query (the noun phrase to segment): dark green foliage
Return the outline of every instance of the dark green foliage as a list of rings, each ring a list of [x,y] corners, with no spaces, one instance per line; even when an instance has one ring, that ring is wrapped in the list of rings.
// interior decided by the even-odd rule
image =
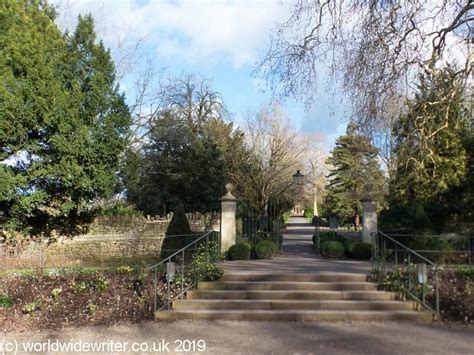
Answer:
[[[338,259],[344,256],[345,250],[344,246],[341,242],[335,241],[326,241],[321,244],[321,255],[331,258],[336,258]]]
[[[353,243],[352,249],[350,253],[350,256],[358,260],[370,260],[370,259],[372,255],[372,245],[369,243],[362,242],[358,242],[354,244]]]
[[[247,244],[251,250],[254,246],[253,243],[248,240],[245,240],[240,243]]]
[[[421,77],[417,95],[410,103],[407,113],[400,116],[394,127],[395,146],[394,153],[396,165],[391,175],[389,201],[392,212],[388,212],[384,222],[389,229],[397,225],[406,224],[409,232],[424,233],[439,233],[448,228],[461,232],[466,232],[474,211],[473,198],[473,134],[470,116],[465,108],[465,87],[463,79],[457,76],[457,70],[449,66],[447,68],[427,73]],[[396,215],[401,214],[403,222],[397,223]]]
[[[255,244],[257,244],[262,241],[270,239],[270,237],[271,237],[269,233],[261,230],[259,230],[255,235],[253,242]]]
[[[278,248],[275,242],[274,242],[270,240],[265,240],[260,243],[263,243],[269,246],[273,255],[277,253],[278,252]]]
[[[381,211],[379,220],[381,230],[386,231],[394,231],[401,232],[405,234],[439,234],[442,230],[447,218],[446,208],[438,204],[431,202],[418,203],[414,202],[403,205],[395,204],[386,209]]]
[[[393,200],[403,203],[414,201],[422,202],[439,200],[440,195],[448,191],[451,187],[460,185],[465,178],[467,158],[466,151],[462,143],[462,135],[466,128],[466,112],[464,108],[464,92],[461,78],[456,78],[455,70],[449,67],[444,70],[438,71],[434,74],[428,73],[420,78],[420,83],[416,97],[410,104],[407,114],[400,116],[394,128],[396,140],[395,152],[397,159],[396,169],[391,180],[390,193]]]
[[[251,246],[247,243],[246,242],[242,242],[234,245],[230,247],[229,251],[229,255],[231,260],[249,260],[251,255],[251,250],[252,250]]]
[[[350,257],[354,257],[352,253],[354,247],[358,242],[353,241],[349,241],[344,245],[345,247],[345,251],[346,255]]]
[[[150,132],[147,141],[140,151],[131,151],[127,153],[126,160],[122,167],[122,181],[127,191],[127,199],[147,214],[164,214],[170,211],[173,206],[183,202],[187,211],[200,212],[214,211],[220,209],[220,200],[225,192],[225,183],[232,182],[235,186],[235,191],[241,191],[238,177],[249,173],[245,169],[248,153],[245,147],[243,133],[230,123],[225,123],[222,110],[215,111],[206,105],[223,107],[220,98],[212,98],[212,102],[208,102],[211,91],[200,82],[187,81],[186,87],[176,87],[169,94],[179,99],[177,108],[172,101],[170,109],[164,108],[160,113],[160,119],[153,122],[149,128]],[[205,88],[206,93],[198,93],[197,87]],[[191,100],[185,104],[181,101],[185,98]],[[191,113],[187,110],[199,110],[199,113]],[[212,96],[217,95],[212,91]]]
[[[6,1],[0,4],[0,115],[0,161],[7,163],[0,165],[0,210],[4,213],[5,227],[9,229],[17,229],[36,234],[47,234],[54,229],[66,234],[75,232],[71,228],[83,218],[94,200],[101,197],[109,197],[116,191],[117,185],[116,173],[119,166],[119,157],[125,147],[131,122],[130,114],[118,87],[110,54],[101,43],[97,43],[91,16],[80,17],[74,34],[63,35],[54,23],[54,11],[41,1]]]
[[[267,241],[271,242],[271,244],[275,246],[276,250],[274,251],[276,252],[281,249],[283,240],[283,237],[281,233],[272,233],[259,230],[253,238],[252,236],[252,243],[255,245],[261,242],[267,242]]]
[[[327,161],[327,163],[333,166],[328,177],[330,182],[327,188],[327,199],[330,211],[340,219],[347,223],[353,223],[358,227],[362,210],[361,199],[367,196],[368,192],[366,188],[370,186],[370,193],[373,198],[380,200],[383,195],[384,178],[379,165],[378,158],[378,150],[370,143],[370,138],[356,134],[356,126],[352,123],[348,126],[346,135],[339,137],[336,141],[336,146]]]
[[[304,218],[311,219],[313,218],[313,209],[311,208],[305,208],[304,211]]]
[[[318,253],[319,252],[322,256],[324,252],[323,253],[322,247],[323,243],[325,243],[331,241],[335,241],[339,242],[345,246],[349,241],[347,238],[341,235],[334,231],[329,231],[327,232],[320,232],[319,234],[313,235],[312,239],[314,246],[315,251]],[[318,238],[319,240],[319,246],[320,250],[318,250]]]
[[[218,243],[210,242],[209,245],[203,244],[198,247],[198,251],[194,255],[190,266],[188,270],[192,276],[193,280],[198,281],[214,281],[219,279],[223,276],[224,272],[222,268],[218,264],[221,258]]]
[[[191,243],[198,235],[193,232],[190,227],[189,222],[186,216],[183,205],[178,205],[175,210],[172,218],[168,227],[162,246],[162,258],[164,258],[183,248],[187,245]]]
[[[341,235],[336,232],[332,231],[327,231],[329,232],[321,232],[319,233],[320,243],[327,241],[338,241],[342,243],[345,243],[347,240],[348,239]]]
[[[188,211],[196,211],[203,212],[217,210],[219,206],[219,202],[225,190],[226,165],[219,150],[215,143],[205,137],[194,135],[194,131],[187,124],[169,116],[152,131],[149,142],[144,148],[144,156],[139,191],[133,190],[131,185],[129,197],[141,209],[146,213],[153,214],[163,214],[168,212],[173,205],[183,203]]]
[[[395,269],[395,270],[387,272],[383,277],[382,281],[380,283],[380,288],[386,291],[395,292],[404,292],[406,285],[408,281],[408,274],[400,269]]]
[[[249,240],[245,240],[241,243],[244,243],[248,245],[250,249],[251,253],[250,252],[250,257],[251,259],[255,259],[256,258],[255,251],[255,245]]]
[[[272,246],[267,243],[269,242],[263,241],[255,245],[255,252],[257,259],[267,259],[271,258],[273,254],[273,250]]]
[[[12,298],[7,295],[0,294],[0,308],[9,308],[13,306],[15,302],[14,301]]]
[[[166,235],[170,236],[173,235],[178,235],[191,234],[193,233],[190,227],[184,208],[185,207],[181,204],[174,209],[173,217],[171,220],[167,230]]]

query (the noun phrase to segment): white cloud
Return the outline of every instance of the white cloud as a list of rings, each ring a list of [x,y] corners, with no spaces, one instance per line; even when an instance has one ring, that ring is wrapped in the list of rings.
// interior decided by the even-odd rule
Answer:
[[[168,58],[181,58],[184,62],[203,63],[225,60],[237,67],[249,63],[253,63],[257,58],[259,48],[263,47],[270,31],[276,23],[288,16],[288,7],[276,1],[262,0],[236,0],[232,1],[214,0],[187,0],[173,1],[153,0],[141,3],[130,0],[106,1],[54,0],[53,3],[59,6],[59,16],[57,21],[62,29],[73,29],[78,14],[92,13],[96,21],[99,35],[110,47],[115,48],[118,40],[122,42],[132,42],[139,38],[146,36],[148,43],[156,47],[158,56]]]

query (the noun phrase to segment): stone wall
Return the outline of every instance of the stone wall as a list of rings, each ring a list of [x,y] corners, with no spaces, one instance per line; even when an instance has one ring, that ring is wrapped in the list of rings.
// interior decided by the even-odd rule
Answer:
[[[87,234],[73,237],[61,237],[55,242],[46,247],[41,258],[47,264],[56,264],[57,259],[76,263],[108,261],[115,259],[132,258],[158,258],[161,253],[161,249],[172,214],[165,217],[156,216],[138,217],[119,216],[109,217],[99,217],[89,226]],[[205,214],[187,214],[191,229],[195,232],[203,232],[210,229],[219,230],[219,213]],[[39,258],[37,245],[32,245],[21,252],[21,258]]]

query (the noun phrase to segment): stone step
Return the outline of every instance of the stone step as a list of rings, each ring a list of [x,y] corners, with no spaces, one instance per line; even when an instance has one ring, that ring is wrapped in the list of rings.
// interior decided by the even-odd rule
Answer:
[[[173,309],[178,310],[201,310],[205,309],[214,310],[220,309],[227,310],[233,309],[238,310],[242,309],[251,310],[415,310],[419,308],[417,302],[404,302],[388,300],[386,301],[342,300],[255,300],[238,300],[216,299],[189,299],[185,300],[178,300],[173,303]]]
[[[390,292],[380,291],[297,291],[275,290],[193,290],[187,292],[187,299],[251,299],[272,300],[276,299],[283,300],[319,300],[323,299],[330,300],[334,300],[338,299],[343,300],[391,300],[395,299],[395,294]]]
[[[178,310],[155,312],[155,320],[162,320],[190,319],[197,320],[214,320],[218,319],[227,320],[268,321],[389,321],[394,320],[429,321],[433,320],[433,314],[428,312],[414,311],[359,311],[351,310],[347,311],[341,310],[241,310],[232,310],[227,309],[223,310]]]
[[[366,282],[306,282],[272,281],[219,281],[215,282],[199,282],[197,288],[200,290],[296,290],[319,290],[324,291],[369,290],[373,291],[377,290],[377,284]]]
[[[227,273],[218,281],[253,281],[298,282],[364,282],[368,281],[369,276],[364,274],[342,273],[326,273],[304,274],[279,274],[257,273]]]

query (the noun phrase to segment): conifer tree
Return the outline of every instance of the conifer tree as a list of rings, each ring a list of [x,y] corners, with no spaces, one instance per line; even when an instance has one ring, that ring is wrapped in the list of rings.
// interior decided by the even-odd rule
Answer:
[[[130,122],[130,116],[114,77],[114,68],[110,55],[101,44],[97,45],[91,16],[80,18],[75,35],[63,35],[54,23],[55,12],[41,1],[0,1],[0,110],[0,209],[3,213],[2,229],[20,229],[33,233],[47,233],[52,230],[76,224],[82,212],[87,211],[95,198],[109,196],[114,192],[119,156],[125,145]]]
[[[354,123],[350,123],[344,136],[339,137],[336,141],[336,145],[327,161],[332,167],[328,176],[329,182],[327,189],[327,196],[330,211],[345,222],[352,221],[357,228],[359,226],[362,209],[361,199],[365,198],[370,191],[371,197],[380,201],[383,193],[384,178],[377,157],[377,149],[371,144],[370,138],[356,134],[356,127]]]
[[[446,69],[432,73],[428,72],[421,79],[418,92],[414,100],[410,103],[408,112],[400,117],[394,128],[394,132],[396,144],[394,152],[396,160],[395,172],[391,178],[390,191],[390,198],[393,203],[402,204],[431,201],[441,202],[443,195],[451,189],[461,185],[466,177],[467,167],[467,153],[462,141],[467,127],[467,117],[464,102],[463,83],[461,78],[457,78],[455,69],[448,67]]]

